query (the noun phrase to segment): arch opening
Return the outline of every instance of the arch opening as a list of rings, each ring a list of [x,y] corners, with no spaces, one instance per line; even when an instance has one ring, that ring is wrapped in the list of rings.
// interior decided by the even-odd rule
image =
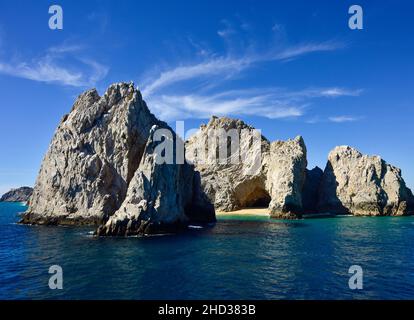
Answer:
[[[264,189],[259,187],[255,187],[253,190],[248,193],[241,199],[240,200],[240,204],[241,208],[268,208],[271,198],[268,192]]]

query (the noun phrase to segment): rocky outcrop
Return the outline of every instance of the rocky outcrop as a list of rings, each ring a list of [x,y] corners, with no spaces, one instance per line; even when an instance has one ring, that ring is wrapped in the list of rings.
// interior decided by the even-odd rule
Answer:
[[[270,152],[266,161],[268,165],[267,179],[266,182],[268,191],[271,197],[271,201],[269,205],[270,215],[276,218],[295,218],[301,215],[302,211],[302,192],[305,181],[305,171],[307,166],[306,153],[306,149],[304,141],[302,137],[299,136],[294,139],[286,141],[278,141],[271,143]]]
[[[97,233],[101,235],[125,235],[160,232],[184,227],[189,223],[207,223],[215,221],[215,211],[200,187],[199,176],[194,175],[194,167],[184,162],[184,143],[175,137],[175,133],[163,122],[150,113],[139,92],[132,83],[113,84],[101,98],[95,90],[87,91],[78,98],[69,114],[63,118],[56,132],[41,166],[29,207],[21,222],[33,224],[102,224]],[[156,150],[160,141],[159,132],[170,133],[162,137],[173,141],[174,147],[182,146],[181,157],[177,155],[178,163],[157,163],[164,155]],[[176,153],[174,148],[174,162]]]
[[[231,211],[253,206],[268,207],[270,215],[275,218],[299,218],[303,213],[310,214],[323,213],[365,215],[407,215],[413,213],[414,199],[412,194],[405,184],[399,169],[388,164],[380,158],[365,156],[356,150],[349,147],[338,147],[330,153],[328,164],[324,172],[318,167],[307,171],[307,149],[301,136],[291,140],[270,142],[262,136],[257,140],[259,148],[252,148],[252,140],[243,140],[243,136],[251,136],[255,129],[240,120],[234,119],[213,117],[207,125],[202,125],[199,131],[186,142],[188,158],[192,160],[201,178],[201,188],[219,211]],[[220,159],[220,150],[216,143],[222,136],[219,130],[227,131],[224,142],[226,156]],[[234,135],[227,133],[235,129],[240,148],[233,149]],[[248,172],[254,159],[260,159],[259,165],[255,165],[256,170]],[[240,160],[233,163],[234,158]]]
[[[170,128],[162,128],[154,126],[151,131],[140,165],[129,185],[127,195],[121,207],[103,226],[99,227],[96,233],[101,236],[150,234],[172,232],[185,228],[191,222],[215,222],[214,206],[209,207],[203,206],[198,197],[201,191],[194,184],[195,179],[193,167],[186,163],[177,163],[177,154],[179,147],[174,147],[183,143]],[[162,144],[171,143],[172,149],[171,164],[162,158],[162,150],[166,150]],[[155,132],[160,129],[165,129],[166,139],[162,142],[155,138]],[[200,220],[193,215],[194,209],[193,202],[204,210]]]
[[[62,118],[43,161],[23,223],[50,224],[102,224],[95,233],[99,235],[133,235],[177,231],[192,223],[209,223],[215,221],[215,210],[231,211],[247,207],[268,207],[270,216],[277,218],[298,218],[303,213],[349,213],[357,215],[407,215],[413,213],[414,198],[401,176],[401,171],[377,157],[366,156],[349,147],[338,147],[330,153],[328,163],[324,172],[318,168],[307,170],[307,149],[301,136],[291,140],[270,142],[252,127],[240,120],[214,117],[184,144],[168,125],[151,114],[137,89],[132,84],[120,83],[112,85],[101,98],[95,90],[90,90],[79,96],[70,113]]]
[[[28,210],[22,221],[26,223],[65,224],[98,223],[106,219],[120,207],[125,197],[129,182],[133,177],[143,153],[151,127],[159,122],[150,112],[142,98],[140,92],[134,88],[133,84],[121,83],[110,86],[105,94],[101,98],[95,90],[90,90],[79,96],[69,115],[64,116],[55,134],[42,164],[35,186]]]
[[[392,215],[408,215],[413,213],[414,203],[414,198],[412,192],[406,186],[401,174],[401,170],[393,166],[388,164],[378,156],[370,156],[364,155],[355,149],[347,146],[340,146],[331,151],[328,158],[328,162],[323,176],[319,193],[319,201],[318,210],[321,212],[328,212],[338,214],[369,215],[369,216]]]
[[[32,194],[33,190],[32,188],[28,187],[21,187],[19,188],[10,190],[10,191],[6,193],[0,198],[0,202],[27,202]]]
[[[265,169],[260,155],[269,151],[269,142],[262,136],[258,135],[258,148],[248,148],[252,138],[255,134],[255,129],[247,125],[243,121],[234,119],[213,117],[207,125],[202,125],[199,131],[186,142],[186,158],[193,163],[200,176],[202,189],[218,211],[230,211],[252,205],[263,197],[268,197],[265,187]],[[219,145],[223,145],[228,148],[220,149]],[[232,140],[228,145],[227,139]]]
[[[207,125],[202,125],[199,131],[186,142],[187,158],[192,161],[200,175],[202,189],[218,211],[231,211],[251,206],[268,207],[272,216],[279,218],[290,218],[299,216],[302,209],[302,203],[301,194],[305,179],[306,159],[306,147],[301,137],[284,142],[278,141],[271,143],[256,130],[242,121],[235,119],[212,117]],[[220,157],[220,149],[217,142],[224,138],[219,130],[224,130],[229,140],[222,140],[225,147],[225,156]],[[232,148],[234,141],[239,147]]]

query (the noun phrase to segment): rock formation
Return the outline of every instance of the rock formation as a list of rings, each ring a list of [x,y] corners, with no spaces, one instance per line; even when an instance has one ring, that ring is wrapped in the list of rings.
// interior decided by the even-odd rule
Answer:
[[[202,189],[215,206],[216,210],[223,211],[230,211],[251,205],[262,196],[266,196],[264,181],[265,174],[263,165],[260,158],[262,152],[268,152],[269,146],[269,142],[263,137],[258,136],[261,141],[261,149],[251,149],[246,152],[244,162],[240,156],[241,151],[250,143],[250,139],[240,139],[243,130],[243,135],[247,137],[250,133],[253,134],[254,128],[247,125],[242,121],[233,119],[212,117],[210,121],[207,125],[202,125],[199,131],[186,142],[186,158],[194,164],[196,169],[200,175]],[[221,145],[227,145],[226,136],[220,136],[219,129],[223,129],[225,134],[229,134],[233,129],[235,134],[239,137],[239,141],[231,140],[236,149],[229,145],[227,149],[223,150],[222,156],[219,155],[219,137],[225,142]],[[250,172],[249,164],[254,163],[256,157],[259,157],[259,167]],[[237,147],[237,142],[240,142],[240,148]]]
[[[299,136],[294,139],[286,141],[278,141],[271,143],[270,152],[266,161],[268,165],[267,176],[266,182],[268,191],[271,197],[271,201],[269,205],[270,215],[276,218],[295,218],[301,214],[303,210],[302,199],[302,192],[305,182],[305,171],[307,166],[306,151],[305,144],[302,137]]]
[[[166,124],[158,120],[149,111],[139,91],[135,89],[133,84],[119,83],[110,86],[101,98],[95,89],[84,93],[77,99],[69,115],[64,116],[56,132],[41,166],[29,207],[22,220],[23,223],[47,224],[98,224],[107,221],[119,209],[130,208],[134,200],[139,194],[146,198],[148,211],[152,221],[168,223],[182,219],[184,207],[175,207],[169,201],[174,197],[193,196],[192,186],[193,168],[187,165],[177,165],[174,170],[169,166],[153,166],[152,142],[148,140],[152,127],[167,128]],[[200,201],[205,216],[200,216],[198,220],[210,222],[215,220],[214,207]],[[201,199],[203,195],[200,190],[193,190]],[[187,200],[176,200],[184,205],[190,205]],[[183,185],[187,185],[184,193]],[[136,211],[129,213],[135,215]],[[157,193],[162,195],[157,198]]]
[[[34,223],[61,224],[98,223],[106,219],[118,209],[124,200],[129,182],[132,178],[137,168],[145,146],[151,126],[160,123],[149,111],[139,92],[135,90],[133,84],[120,83],[110,86],[105,94],[101,98],[95,90],[90,90],[79,96],[69,115],[64,116],[55,134],[41,167],[27,213],[24,217],[23,222]]]
[[[22,223],[49,224],[102,224],[95,233],[99,235],[131,235],[175,231],[185,227],[190,223],[209,223],[215,221],[215,210],[231,211],[247,207],[268,207],[270,216],[277,218],[298,218],[303,213],[349,213],[357,215],[406,215],[414,213],[414,198],[401,176],[401,171],[377,157],[365,156],[351,147],[338,147],[331,152],[325,172],[318,168],[307,170],[307,149],[301,136],[291,140],[270,142],[252,127],[240,120],[214,117],[185,143],[164,123],[151,114],[139,91],[132,84],[120,83],[111,85],[101,98],[94,89],[80,95],[69,114],[62,118],[43,161],[27,211],[22,219]],[[11,195],[8,199],[21,199]]]
[[[301,137],[284,142],[278,141],[271,143],[256,130],[240,120],[225,118],[212,117],[207,125],[202,125],[199,131],[187,141],[186,146],[188,159],[194,163],[196,170],[200,173],[202,188],[217,210],[222,211],[231,211],[252,206],[269,207],[272,216],[280,218],[298,217],[302,210],[301,194],[305,179],[306,159],[306,147]],[[223,137],[219,130],[224,130],[231,141],[224,144],[226,150],[225,157],[218,156],[220,151],[216,140]],[[238,142],[240,147],[233,148],[232,142]],[[254,140],[256,143],[256,147],[252,145]]]
[[[29,199],[32,194],[33,190],[32,188],[28,187],[21,187],[19,188],[10,190],[10,191],[6,193],[0,198],[0,202],[28,202]]]
[[[194,200],[194,170],[192,166],[186,163],[181,164],[177,163],[177,145],[183,145],[183,143],[170,128],[154,126],[151,131],[140,165],[129,185],[127,195],[120,209],[108,220],[106,224],[98,228],[97,235],[128,235],[162,233],[173,231],[185,227],[189,222],[210,222],[215,221],[214,207],[210,205],[210,211],[205,209],[202,221],[192,214],[195,208],[193,206]],[[157,150],[164,143],[169,142],[173,145],[171,157],[174,163],[166,163],[165,159],[161,159],[161,148]],[[166,139],[163,143],[154,138],[155,132],[160,129],[166,129]],[[207,208],[198,201],[197,204],[203,208]]]
[[[377,216],[382,215],[407,215],[413,213],[414,203],[414,198],[412,192],[406,186],[404,181],[401,176],[401,170],[393,166],[388,164],[378,156],[371,156],[363,155],[357,150],[347,146],[340,146],[331,151],[328,158],[328,162],[323,176],[319,193],[319,203],[318,208],[320,212],[328,212],[338,214],[369,215]]]

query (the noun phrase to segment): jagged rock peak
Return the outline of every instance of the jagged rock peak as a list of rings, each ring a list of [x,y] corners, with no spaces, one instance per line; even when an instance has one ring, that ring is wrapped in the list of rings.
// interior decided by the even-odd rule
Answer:
[[[201,128],[207,127],[211,128],[211,127],[228,130],[231,129],[254,129],[253,127],[245,123],[243,120],[226,117],[224,117],[212,116],[207,124],[208,125],[201,125]]]
[[[70,113],[63,118],[55,133],[41,167],[35,186],[28,210],[22,221],[28,223],[66,224],[98,223],[112,215],[120,206],[124,200],[129,182],[132,178],[139,164],[152,126],[161,123],[148,109],[139,91],[134,87],[133,83],[117,83],[110,86],[101,98],[95,89],[89,90],[80,95],[76,101]]]

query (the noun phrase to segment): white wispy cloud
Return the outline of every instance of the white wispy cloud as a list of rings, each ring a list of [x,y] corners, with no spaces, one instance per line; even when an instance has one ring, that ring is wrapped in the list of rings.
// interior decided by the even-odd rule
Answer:
[[[273,62],[287,62],[313,53],[333,51],[345,48],[345,44],[337,41],[307,42],[292,45],[282,44],[279,39],[275,42],[271,42],[259,50],[253,39],[245,39],[239,33],[244,31],[248,37],[253,28],[240,18],[242,25],[237,25],[226,20],[221,21],[222,27],[217,32],[218,36],[223,40],[227,48],[224,54],[219,55],[204,45],[200,46],[192,38],[189,44],[196,49],[198,54],[202,48],[203,55],[196,54],[203,59],[190,63],[182,63],[152,74],[141,81],[141,90],[144,98],[159,117],[165,120],[172,120],[192,118],[207,118],[214,114],[220,116],[231,116],[254,115],[273,119],[296,118],[303,116],[316,98],[337,98],[345,96],[359,96],[363,91],[334,86],[325,88],[309,88],[294,91],[280,88],[227,89],[232,87],[230,81],[242,77],[246,78],[254,76],[250,71],[255,67]],[[282,25],[275,24],[268,30],[273,34],[279,31],[285,33]]]
[[[250,65],[250,61],[246,59],[215,58],[195,64],[183,66],[179,66],[163,72],[154,80],[144,80],[144,86],[142,90],[144,97],[148,97],[163,88],[181,81],[185,81],[197,78],[210,78],[219,76],[224,74],[228,79],[232,75],[240,72]]]
[[[337,123],[350,122],[358,121],[361,120],[361,117],[357,117],[353,116],[341,115],[343,116],[337,116],[329,117],[329,121]]]
[[[289,91],[279,88],[268,88],[264,89],[258,88],[257,89],[237,90],[224,91],[214,94],[194,94],[172,95],[163,94],[152,97],[148,100],[152,110],[162,119],[167,120],[194,118],[208,118],[212,115],[223,116],[241,116],[245,115],[252,116],[260,116],[272,119],[296,118],[304,115],[307,109],[311,104],[313,99],[326,97],[325,92],[328,88],[316,89],[308,89],[300,91]],[[352,90],[348,93],[344,92],[343,95],[353,95]]]
[[[259,114],[269,118],[275,119],[299,116],[303,114],[303,107],[291,106],[285,105],[281,102],[273,101],[269,101],[267,97],[262,96],[258,96],[230,99],[225,99],[213,96],[211,97],[192,95],[182,96],[171,96],[163,95],[152,101],[151,102],[151,108],[164,119],[169,120],[180,118],[180,119],[193,118],[207,118],[213,115],[221,116],[230,115],[255,115]]]
[[[280,52],[271,51],[260,54],[256,53],[250,53],[240,57],[213,57],[198,63],[179,66],[162,72],[154,79],[145,79],[142,81],[144,85],[142,90],[144,97],[148,97],[165,87],[184,81],[194,79],[219,77],[229,79],[243,71],[259,63],[275,61],[281,61],[296,58],[300,56],[315,52],[330,51],[343,47],[343,45],[335,42],[327,42],[323,43],[305,44],[282,49]]]
[[[47,61],[43,60],[31,63],[21,62],[10,64],[4,63],[0,63],[0,73],[6,74],[12,76],[36,81],[45,82],[58,82],[67,85],[77,86],[82,83],[82,74],[80,73],[72,72],[60,67],[53,64]]]
[[[323,91],[322,94],[327,97],[331,97],[348,96],[358,96],[364,91],[361,89],[353,90],[349,90],[349,89],[334,87],[336,88],[330,88]]]
[[[160,73],[155,79],[147,79],[143,80],[144,87],[142,91],[144,96],[148,97],[163,88],[181,81],[194,79],[219,77],[222,79],[229,79],[243,71],[259,63],[288,60],[302,56],[310,53],[337,50],[345,45],[335,42],[324,42],[322,43],[317,43],[298,45],[284,49],[279,52],[267,52],[260,54],[256,53],[252,54],[247,54],[241,57],[215,57],[209,58],[199,63],[191,64],[175,67]]]
[[[76,45],[62,45],[60,46],[50,47],[45,53],[39,57],[26,60],[16,59],[12,59],[9,61],[0,61],[0,73],[15,77],[41,82],[50,83],[55,83],[67,86],[82,87],[94,86],[99,81],[105,77],[108,71],[107,67],[89,58],[81,58],[80,50],[82,49],[82,46]]]

